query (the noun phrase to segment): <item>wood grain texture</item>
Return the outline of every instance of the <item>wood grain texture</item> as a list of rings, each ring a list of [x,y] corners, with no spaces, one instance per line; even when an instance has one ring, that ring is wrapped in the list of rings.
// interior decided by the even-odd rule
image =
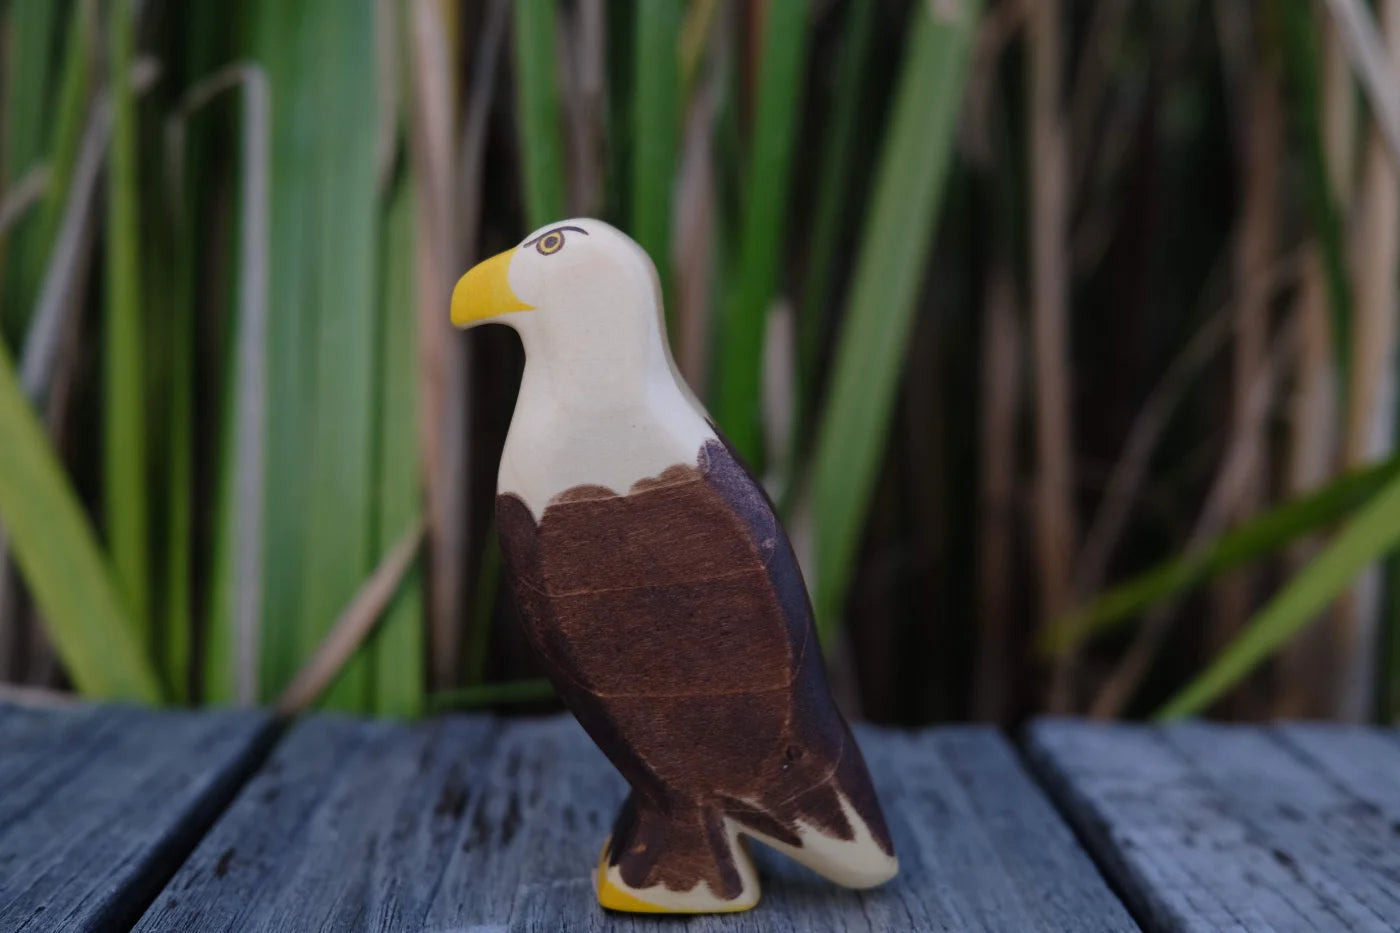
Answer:
[[[1189,723],[1167,727],[1107,726],[1060,720],[1041,720],[1028,730],[1031,761],[1145,924],[1150,930],[1400,930],[1400,736],[1382,731],[1323,726],[1242,727]]]
[[[159,713],[135,708],[78,706],[59,709],[28,709],[0,704],[0,915],[0,930],[90,931],[127,929],[173,873],[255,763],[271,734],[270,718],[253,712]]]
[[[289,733],[141,920],[138,931],[473,931],[641,931],[677,929],[676,919],[606,913],[597,905],[593,887],[599,845],[627,786],[571,717],[510,721],[463,717],[410,726],[321,717],[304,720]],[[991,730],[961,729],[916,733],[857,728],[905,866],[899,878],[873,892],[844,891],[774,852],[754,851],[763,877],[763,901],[749,913],[689,918],[686,931],[1135,930],[1133,922],[1002,739]]]
[[[887,880],[895,872],[891,839],[856,742],[829,693],[805,587],[792,551],[763,490],[718,439],[701,447],[694,466],[677,465],[633,485],[626,496],[595,486],[574,487],[555,497],[537,527],[522,499],[499,495],[497,512],[503,551],[528,635],[562,698],[634,790],[613,825],[607,860],[630,890],[651,890],[650,902],[679,907],[667,897],[706,884],[718,903],[752,904],[756,894],[746,856],[725,830],[727,823],[802,850],[795,855],[833,881],[861,888]],[[837,841],[830,849],[812,852],[817,836]]]

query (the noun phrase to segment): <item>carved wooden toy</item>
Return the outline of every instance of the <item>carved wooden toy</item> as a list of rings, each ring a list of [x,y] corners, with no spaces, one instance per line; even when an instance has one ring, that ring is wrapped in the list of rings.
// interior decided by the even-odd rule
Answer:
[[[891,839],[860,751],[829,693],[803,578],[770,501],[726,443],[675,368],[666,339],[657,274],[647,254],[628,236],[598,220],[575,219],[541,228],[518,246],[476,265],[455,285],[450,316],[460,328],[493,321],[517,329],[528,359],[498,476],[497,517],[504,557],[530,639],[564,701],[632,787],[599,859],[596,895],[603,906],[623,911],[696,913],[750,909],[760,897],[756,872],[741,835],[766,843],[840,884],[862,889],[886,881],[898,872]]]

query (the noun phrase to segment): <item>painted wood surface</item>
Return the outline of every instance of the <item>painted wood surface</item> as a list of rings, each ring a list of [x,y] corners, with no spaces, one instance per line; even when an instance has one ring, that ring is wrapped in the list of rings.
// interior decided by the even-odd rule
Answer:
[[[596,847],[627,787],[571,717],[513,721],[462,716],[410,726],[318,716],[294,726],[140,921],[139,931],[468,931],[675,930],[678,921],[604,912],[594,898]],[[1137,928],[1003,739],[991,729],[962,728],[916,733],[857,728],[905,865],[900,876],[882,888],[857,893],[831,885],[797,864],[770,852],[757,853],[764,899],[749,913],[691,918],[683,926],[695,931],[1132,930]]]
[[[1032,764],[1149,930],[1178,931],[1259,930],[1400,931],[1400,732],[1328,725],[1230,726],[1189,723],[1162,728],[1043,719],[1028,729],[1028,746]]]
[[[80,706],[40,710],[0,703],[0,931],[99,931],[128,929],[194,846],[252,768],[271,734],[269,717],[256,713],[157,713],[133,708]]]

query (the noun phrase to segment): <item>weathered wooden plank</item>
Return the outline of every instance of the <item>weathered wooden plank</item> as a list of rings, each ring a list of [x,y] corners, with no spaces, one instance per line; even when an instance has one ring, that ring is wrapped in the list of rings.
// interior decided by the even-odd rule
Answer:
[[[139,923],[137,931],[216,931],[337,929],[422,930],[423,916],[450,856],[449,851],[490,759],[497,726],[487,719],[458,719],[407,726],[320,716],[303,720],[286,735],[265,766],[247,785]]]
[[[1041,720],[1028,731],[1032,761],[1150,930],[1400,930],[1400,847],[1377,803],[1367,801],[1298,746],[1317,737],[1303,729],[1295,740],[1289,729],[1188,723],[1165,728]],[[1371,778],[1384,787],[1400,780],[1400,770],[1384,774],[1363,763],[1335,764],[1357,784]],[[1354,740],[1349,750],[1355,753],[1366,743]],[[1341,750],[1315,746],[1319,754]]]
[[[503,733],[493,762],[463,820],[462,832],[427,915],[426,930],[447,930],[508,923],[519,887],[526,884],[544,887],[589,876],[626,787],[571,717],[555,717],[551,719],[513,722]],[[591,897],[580,907],[598,911]]]
[[[137,930],[279,931],[308,929],[469,931],[674,930],[675,920],[607,914],[597,906],[591,885],[598,852],[626,787],[571,717],[504,722],[462,717],[412,727],[315,717],[302,722],[289,734],[153,905]],[[693,931],[930,930],[1128,930],[1137,929],[999,735],[983,729],[921,735],[864,728],[860,734],[901,854],[901,877],[872,892],[846,892],[774,853],[758,852],[764,899],[751,913],[691,919],[685,926]]]
[[[1400,849],[1400,730],[1372,728],[1354,725],[1314,723],[1294,723],[1277,727],[1276,733],[1280,739],[1311,764],[1313,768],[1335,782],[1354,799],[1363,819],[1389,825],[1393,846]]]
[[[935,744],[964,789],[979,825],[983,828],[1015,888],[1045,914],[1050,929],[1086,932],[1136,929],[1125,908],[1109,888],[1060,815],[1054,811],[1008,745],[998,737],[981,728],[942,729],[934,733]]]
[[[257,759],[271,733],[271,721],[261,713],[161,713],[133,708],[79,706],[60,709],[8,708],[0,724],[0,782],[0,930],[90,931],[127,928],[169,877]]]

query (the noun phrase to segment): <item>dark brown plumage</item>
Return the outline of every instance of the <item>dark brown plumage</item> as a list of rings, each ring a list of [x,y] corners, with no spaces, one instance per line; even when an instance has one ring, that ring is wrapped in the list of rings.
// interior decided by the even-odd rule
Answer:
[[[736,898],[743,887],[724,828],[724,816],[777,842],[800,847],[799,823],[838,840],[856,836],[837,793],[844,797],[886,855],[893,853],[890,837],[858,747],[829,694],[807,594],[793,552],[765,494],[724,444],[709,440],[698,453],[696,465],[676,465],[622,493],[596,486],[578,486],[554,498],[537,525],[525,503],[509,493],[497,497],[497,511],[503,551],[530,639],[566,703],[634,789],[615,824],[608,858],[634,890],[659,884],[683,892],[703,880],[719,898]]]

